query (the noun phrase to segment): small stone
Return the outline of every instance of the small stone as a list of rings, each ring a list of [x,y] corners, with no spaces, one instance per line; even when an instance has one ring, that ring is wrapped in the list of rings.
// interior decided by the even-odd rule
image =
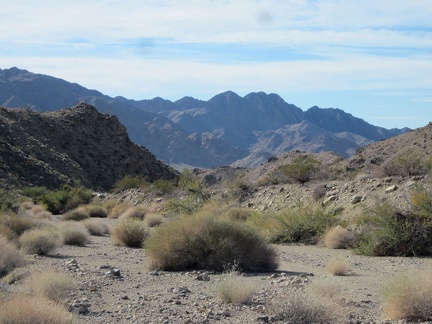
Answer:
[[[355,204],[360,202],[361,200],[362,202],[363,196],[359,195],[357,195],[353,197],[351,201],[352,204]]]
[[[199,274],[196,278],[196,280],[203,281],[210,281],[210,278],[208,274],[204,273],[205,274]]]
[[[385,193],[387,193],[385,194],[393,192],[398,189],[398,186],[397,185],[393,185],[385,189]]]
[[[269,316],[260,316],[256,318],[256,321],[260,321],[266,323],[270,322],[269,321]]]

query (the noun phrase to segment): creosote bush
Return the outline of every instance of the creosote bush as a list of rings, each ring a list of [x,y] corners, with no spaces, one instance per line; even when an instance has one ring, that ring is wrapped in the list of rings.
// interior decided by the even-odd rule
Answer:
[[[4,276],[14,269],[22,266],[25,264],[25,260],[24,255],[20,252],[16,246],[5,237],[0,234],[0,278]]]
[[[33,296],[20,295],[16,295],[6,299],[3,303],[0,304],[0,323],[3,324],[15,323],[24,324],[71,324],[75,322],[72,314],[71,314],[61,305],[47,299]]]
[[[61,238],[53,229],[45,228],[36,228],[25,232],[20,236],[19,241],[20,246],[28,253],[31,254],[46,255],[52,252],[61,245]]]
[[[392,279],[385,284],[383,288],[383,306],[385,314],[392,319],[404,319],[410,321],[432,321],[432,273],[430,272],[422,272],[406,274]]]
[[[303,184],[307,182],[313,178],[319,169],[320,163],[318,160],[311,156],[298,156],[289,164],[281,166],[281,173],[289,179],[299,183]]]
[[[274,270],[277,265],[275,252],[258,233],[250,227],[242,223],[229,221],[209,216],[185,216],[173,221],[167,222],[156,228],[152,235],[147,239],[144,245],[148,256],[148,264],[150,268],[171,271],[176,271],[196,269],[204,270],[223,271],[226,266],[236,262],[243,271],[260,272]]]
[[[122,220],[113,228],[111,236],[113,241],[115,245],[124,245],[130,247],[142,247],[144,241],[148,236],[148,232],[145,225],[143,221],[137,219],[131,218],[126,219]]]

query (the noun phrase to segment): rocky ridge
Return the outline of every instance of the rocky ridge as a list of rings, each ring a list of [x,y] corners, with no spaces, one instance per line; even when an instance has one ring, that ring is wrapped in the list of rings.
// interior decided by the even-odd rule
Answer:
[[[52,112],[44,113],[36,112],[29,109],[12,109],[0,108],[0,141],[1,161],[0,176],[2,186],[46,186],[50,188],[58,188],[65,184],[72,184],[77,181],[86,187],[96,190],[110,190],[115,182],[127,175],[138,175],[146,177],[150,181],[161,179],[174,179],[177,175],[175,171],[155,158],[153,154],[143,147],[135,144],[130,140],[125,127],[118,120],[116,116],[99,113],[95,107],[82,103],[73,107]]]

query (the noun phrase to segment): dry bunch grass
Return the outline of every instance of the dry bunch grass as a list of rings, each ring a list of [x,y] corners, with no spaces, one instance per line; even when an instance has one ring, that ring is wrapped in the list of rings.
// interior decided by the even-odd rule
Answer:
[[[38,228],[27,231],[20,236],[19,241],[20,245],[27,253],[32,254],[46,255],[54,251],[57,247],[61,246],[61,238],[53,229],[47,228]]]
[[[71,210],[62,215],[61,219],[65,221],[80,221],[89,218],[90,216],[86,209],[81,207],[78,207],[78,208]]]
[[[98,236],[102,236],[110,233],[108,226],[100,219],[86,219],[82,221],[82,223],[87,230],[91,235]]]
[[[17,247],[4,236],[0,235],[0,277],[4,276],[14,269],[23,266],[25,263],[25,259],[23,254],[19,251]]]
[[[332,259],[327,263],[326,268],[329,273],[335,276],[343,276],[348,274],[349,272],[349,265],[347,261],[340,259]]]
[[[143,207],[134,206],[129,208],[120,215],[119,218],[120,220],[132,218],[140,220],[143,220],[145,217],[146,213],[146,209]]]
[[[404,319],[410,321],[432,321],[432,272],[424,272],[412,273],[397,277],[386,283],[383,288],[383,306],[385,314],[392,319]]]
[[[147,228],[150,228],[158,226],[165,222],[165,217],[160,214],[150,213],[152,214],[147,214],[144,220],[144,222]]]
[[[148,236],[148,232],[145,225],[143,221],[133,218],[129,218],[121,221],[113,228],[112,233],[112,239],[115,245],[124,245],[130,247],[142,247],[144,241]]]
[[[257,292],[257,288],[255,284],[248,278],[240,275],[229,275],[216,286],[218,298],[224,302],[228,303],[239,304],[237,305],[244,304],[251,302],[253,297]]]
[[[108,214],[108,218],[112,219],[116,219],[128,209],[132,206],[128,203],[118,203],[112,200],[110,200],[105,204],[105,208],[107,209]]]
[[[23,284],[24,289],[28,290],[33,294],[37,296],[44,297],[52,300],[56,302],[59,302],[68,296],[68,295],[75,285],[74,279],[71,275],[50,270],[46,270],[43,272],[35,272],[26,278]]]
[[[347,229],[339,225],[330,229],[325,233],[323,238],[325,246],[332,249],[341,249],[348,248],[352,246],[354,241],[354,234]]]
[[[89,242],[89,233],[83,224],[78,222],[72,221],[68,221],[60,224],[59,229],[61,235],[63,239],[63,243],[67,245],[71,245],[84,246]]]
[[[0,323],[3,324],[15,323],[24,324],[70,324],[74,323],[73,315],[70,314],[64,307],[45,298],[21,295],[17,295],[12,297],[8,298],[4,302],[0,304]]]

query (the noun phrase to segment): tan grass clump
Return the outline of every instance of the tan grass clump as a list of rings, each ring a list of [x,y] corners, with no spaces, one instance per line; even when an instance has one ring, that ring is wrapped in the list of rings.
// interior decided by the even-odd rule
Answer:
[[[9,240],[12,241],[16,241],[18,237],[16,233],[10,229],[7,225],[1,224],[0,225],[0,235],[4,236],[5,237]]]
[[[147,214],[144,219],[144,222],[147,228],[150,228],[158,226],[165,222],[165,217],[160,214],[150,213],[152,214]]]
[[[92,217],[99,218],[107,218],[108,214],[106,208],[102,207],[104,206],[96,205],[87,205],[82,208],[89,214],[89,217],[94,218]]]
[[[144,241],[148,236],[148,232],[145,225],[143,221],[133,218],[127,218],[122,220],[113,228],[112,233],[112,239],[115,245],[124,245],[130,247],[142,247]]]
[[[22,295],[17,295],[7,299],[6,301],[0,304],[0,323],[3,324],[15,323],[24,324],[70,324],[74,323],[73,315],[70,314],[64,307],[45,298]]]
[[[105,208],[107,209],[108,213],[108,218],[112,219],[116,219],[120,217],[121,213],[122,214],[132,206],[128,203],[115,203],[115,202],[111,200],[106,203]]]
[[[119,218],[120,220],[132,218],[140,220],[143,220],[145,217],[146,213],[146,209],[143,207],[134,206],[129,208],[120,215]]]
[[[226,213],[226,215],[230,220],[235,221],[245,221],[254,214],[254,211],[250,209],[244,208],[230,208]]]
[[[102,220],[98,219],[86,219],[82,221],[82,223],[87,230],[91,235],[98,236],[102,236],[109,233],[110,232],[108,227]]]
[[[70,292],[75,286],[75,282],[72,276],[68,274],[64,273],[57,272],[52,270],[46,270],[42,272],[35,272],[26,278],[23,284],[24,289],[28,290],[28,291],[37,296],[44,297],[52,300],[56,302],[60,302],[62,300],[67,297]]]
[[[26,216],[12,215],[5,217],[5,225],[9,227],[17,236],[19,236],[26,231],[36,227],[36,223],[30,218]]]
[[[338,225],[333,227],[326,232],[323,237],[324,243],[327,248],[336,249],[343,249],[348,248],[352,246],[354,241],[354,233],[345,228]]]
[[[25,263],[25,259],[23,254],[19,251],[17,247],[4,236],[0,235],[0,277],[4,276],[14,269],[23,266]]]
[[[59,226],[59,230],[61,235],[63,239],[63,243],[67,245],[85,246],[89,241],[89,233],[83,224],[78,222],[72,221],[68,221],[66,222],[62,222]]]
[[[90,216],[88,212],[85,208],[79,207],[78,208],[71,210],[62,215],[61,219],[65,221],[80,221],[89,218]]]
[[[46,208],[40,205],[33,205],[30,209],[31,214],[34,216],[35,216],[40,213],[46,211]]]
[[[335,276],[343,276],[348,274],[349,272],[349,265],[347,261],[340,259],[333,259],[328,262],[326,266],[327,271],[331,274]]]
[[[346,319],[341,316],[341,311],[340,306],[333,302],[333,301],[310,294],[293,293],[287,298],[272,306],[272,313],[281,321],[285,323],[296,324],[312,323],[317,324],[340,323],[346,323]]]
[[[429,272],[422,272],[406,274],[395,278],[386,283],[383,288],[383,306],[385,314],[392,319],[404,319],[410,321],[432,321],[432,272],[428,271]]]
[[[244,304],[251,302],[253,297],[257,292],[257,288],[255,284],[249,278],[238,275],[230,275],[221,282],[216,287],[217,291],[217,295],[220,300],[227,303],[231,303],[239,305]]]
[[[57,247],[61,246],[61,238],[53,229],[47,228],[38,228],[27,231],[20,236],[19,241],[20,246],[28,253],[31,254],[46,255],[54,251]]]

